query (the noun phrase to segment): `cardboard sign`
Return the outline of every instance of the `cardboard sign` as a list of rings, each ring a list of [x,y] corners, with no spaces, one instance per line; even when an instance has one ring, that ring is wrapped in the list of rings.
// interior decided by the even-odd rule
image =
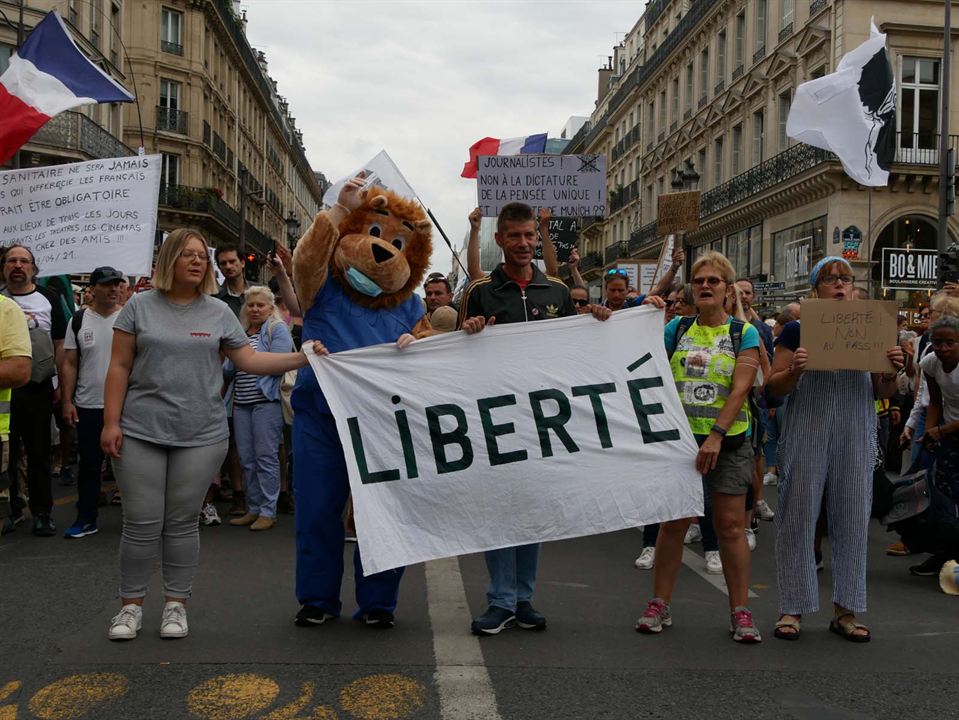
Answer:
[[[570,253],[577,246],[579,222],[577,218],[551,218],[549,222],[549,233],[556,251],[558,262],[564,263],[569,261]],[[534,259],[543,259],[542,246],[538,244],[534,255]]]
[[[893,372],[894,368],[886,357],[887,351],[897,345],[898,304],[893,301],[864,300],[850,301],[822,300],[807,300],[802,303],[801,336],[800,345],[808,351],[809,357],[807,368],[811,370],[859,370],[875,372]]]
[[[656,265],[656,270],[651,282],[651,288],[656,282],[667,274],[672,266],[672,258],[675,248],[675,234],[669,234],[664,242]]]
[[[670,193],[659,196],[657,204],[657,235],[663,236],[680,232],[693,232],[699,229],[700,205],[701,192],[697,190],[684,192]]]
[[[535,211],[543,207],[550,208],[552,215],[558,217],[604,217],[606,213],[606,159],[604,155],[568,155],[526,154],[507,156],[480,156],[477,160],[477,204],[485,217],[495,217],[507,203],[518,202],[530,205]]]
[[[884,289],[925,290],[933,290],[937,289],[939,266],[938,250],[888,248],[883,248],[881,284]]]

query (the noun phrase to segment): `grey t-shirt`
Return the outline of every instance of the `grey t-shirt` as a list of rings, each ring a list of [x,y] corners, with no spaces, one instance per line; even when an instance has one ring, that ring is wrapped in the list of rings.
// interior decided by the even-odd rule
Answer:
[[[203,295],[188,305],[179,305],[169,301],[161,291],[151,290],[131,297],[115,321],[113,328],[136,336],[136,348],[120,422],[122,434],[161,445],[196,447],[216,444],[229,436],[224,404],[220,396],[222,371],[219,353],[221,347],[236,348],[248,345],[248,339],[239,322],[227,305],[211,296]]]

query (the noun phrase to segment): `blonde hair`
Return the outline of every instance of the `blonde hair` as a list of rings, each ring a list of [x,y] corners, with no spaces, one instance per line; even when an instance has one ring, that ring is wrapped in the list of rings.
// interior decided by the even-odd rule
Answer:
[[[734,285],[736,281],[736,273],[731,263],[726,256],[719,252],[715,251],[707,251],[697,258],[692,267],[691,276],[695,276],[696,272],[704,265],[710,265],[716,268],[722,276],[724,282],[728,285]]]
[[[151,285],[158,290],[167,291],[172,289],[174,277],[174,265],[190,239],[195,238],[201,241],[205,249],[208,245],[201,233],[195,230],[187,228],[180,228],[171,232],[163,243],[158,253]],[[211,263],[207,257],[204,276],[198,289],[198,294],[215,294],[218,290]]]
[[[732,315],[737,319],[744,322],[748,322],[742,302],[742,292],[737,283],[732,285],[732,286],[734,292],[734,296],[733,300],[734,306]]]
[[[959,316],[959,298],[954,297],[944,292],[938,292],[932,296],[930,303],[930,310],[934,310],[940,313],[944,316]]]
[[[247,287],[243,306],[240,311],[239,320],[242,327],[246,329],[249,324],[247,309],[247,303],[254,299],[258,298],[262,299],[273,308],[271,315],[267,318],[267,322],[272,319],[283,322],[276,305],[276,298],[274,294],[268,287],[261,285],[255,285]]]

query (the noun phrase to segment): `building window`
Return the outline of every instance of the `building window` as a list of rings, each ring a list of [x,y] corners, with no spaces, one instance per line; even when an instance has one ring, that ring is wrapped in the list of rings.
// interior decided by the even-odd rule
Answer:
[[[713,153],[713,186],[717,187],[723,183],[723,177],[724,145],[722,137],[715,139]]]
[[[745,10],[736,16],[735,21],[735,63],[736,69],[742,68],[745,61],[745,41],[746,23]]]
[[[9,64],[9,60],[15,49],[13,46],[0,43],[0,74],[6,71]]]
[[[726,76],[727,34],[725,30],[718,34],[717,46],[716,69],[716,75],[717,83],[725,80]]]
[[[176,110],[180,109],[181,84],[178,82],[162,79],[160,81],[160,93],[159,102],[161,107],[172,110]]]
[[[791,95],[788,91],[778,96],[779,144],[777,149],[781,152],[789,148],[789,139],[786,131],[788,118],[791,106]]]
[[[821,217],[793,226],[772,234],[770,246],[771,250],[770,266],[777,281],[785,282],[787,291],[808,287],[808,277],[812,266],[825,254],[825,231],[827,216]]]
[[[685,108],[687,113],[691,112],[693,106],[694,86],[694,69],[693,64],[691,61],[686,68]]]
[[[793,23],[794,17],[794,0],[782,0],[782,15],[780,27],[781,30],[785,29]]]
[[[77,0],[68,0],[68,19],[76,28],[79,23],[79,19],[77,9]]]
[[[653,185],[651,184],[646,186],[644,206],[643,211],[648,222],[654,221],[653,208]]]
[[[659,138],[664,137],[667,124],[667,105],[666,90],[662,90],[660,94],[659,103],[659,120],[657,129]]]
[[[161,157],[161,187],[166,187],[180,184],[179,167],[180,163],[180,159],[179,155],[163,153]]]
[[[700,61],[700,97],[705,99],[708,95],[709,85],[709,49],[702,49]]]
[[[100,48],[100,35],[102,20],[101,21],[102,4],[102,0],[91,0],[90,38],[91,43],[98,51]]]
[[[762,163],[763,159],[764,123],[764,115],[762,110],[753,114],[752,155],[752,167]]]
[[[119,31],[121,27],[120,8],[117,4],[111,2],[111,29],[109,33],[110,60],[114,67],[120,67],[119,46]]]
[[[767,24],[766,20],[767,16],[767,0],[756,0],[755,10],[756,9],[755,35],[754,48],[757,53],[765,49]]]
[[[742,169],[742,151],[743,129],[741,124],[733,127],[732,132],[732,159],[731,172],[732,176],[738,175]]]
[[[730,259],[733,263],[738,276],[743,277],[755,276],[762,272],[762,225],[757,225],[741,230],[728,236],[726,244]]]
[[[673,79],[672,86],[672,100],[671,115],[672,119],[671,121],[674,125],[679,121],[680,95],[680,81],[678,77]]]
[[[901,65],[900,103],[901,105],[899,113],[901,158],[896,158],[907,162],[924,161],[938,162],[933,153],[938,145],[939,121],[939,101],[940,63],[939,59],[903,57]],[[930,159],[918,158],[920,154]]]
[[[182,13],[166,8],[162,8],[161,13],[161,51],[179,55],[183,55],[182,36]]]
[[[704,147],[698,151],[696,170],[700,175],[699,187],[705,190],[706,180],[705,174],[706,170],[706,148]]]

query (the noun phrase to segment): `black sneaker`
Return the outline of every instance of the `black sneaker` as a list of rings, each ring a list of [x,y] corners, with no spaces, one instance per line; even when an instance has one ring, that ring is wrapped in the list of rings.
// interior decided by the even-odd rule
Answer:
[[[535,630],[544,630],[547,624],[546,619],[543,615],[533,608],[530,602],[526,601],[517,602],[517,607],[515,615],[517,625],[522,629]]]
[[[285,514],[295,514],[295,504],[293,495],[288,491],[281,491],[278,496],[276,509],[278,513]]]
[[[360,619],[368,626],[380,629],[389,629],[394,627],[395,623],[395,618],[392,612],[381,609],[374,609],[362,615]]]
[[[938,577],[945,561],[938,555],[932,555],[921,563],[910,567],[909,572],[915,576],[926,577]]]
[[[471,631],[477,635],[495,635],[508,628],[514,627],[516,623],[516,615],[511,611],[495,606],[489,606],[486,612],[482,615],[474,620],[471,625]]]
[[[336,617],[319,608],[313,606],[305,605],[300,608],[297,614],[294,621],[297,626],[304,627],[310,627],[323,624],[323,623]]]
[[[32,532],[35,536],[44,537],[51,537],[56,535],[57,533],[56,527],[48,514],[38,514],[34,519],[32,528]]]

